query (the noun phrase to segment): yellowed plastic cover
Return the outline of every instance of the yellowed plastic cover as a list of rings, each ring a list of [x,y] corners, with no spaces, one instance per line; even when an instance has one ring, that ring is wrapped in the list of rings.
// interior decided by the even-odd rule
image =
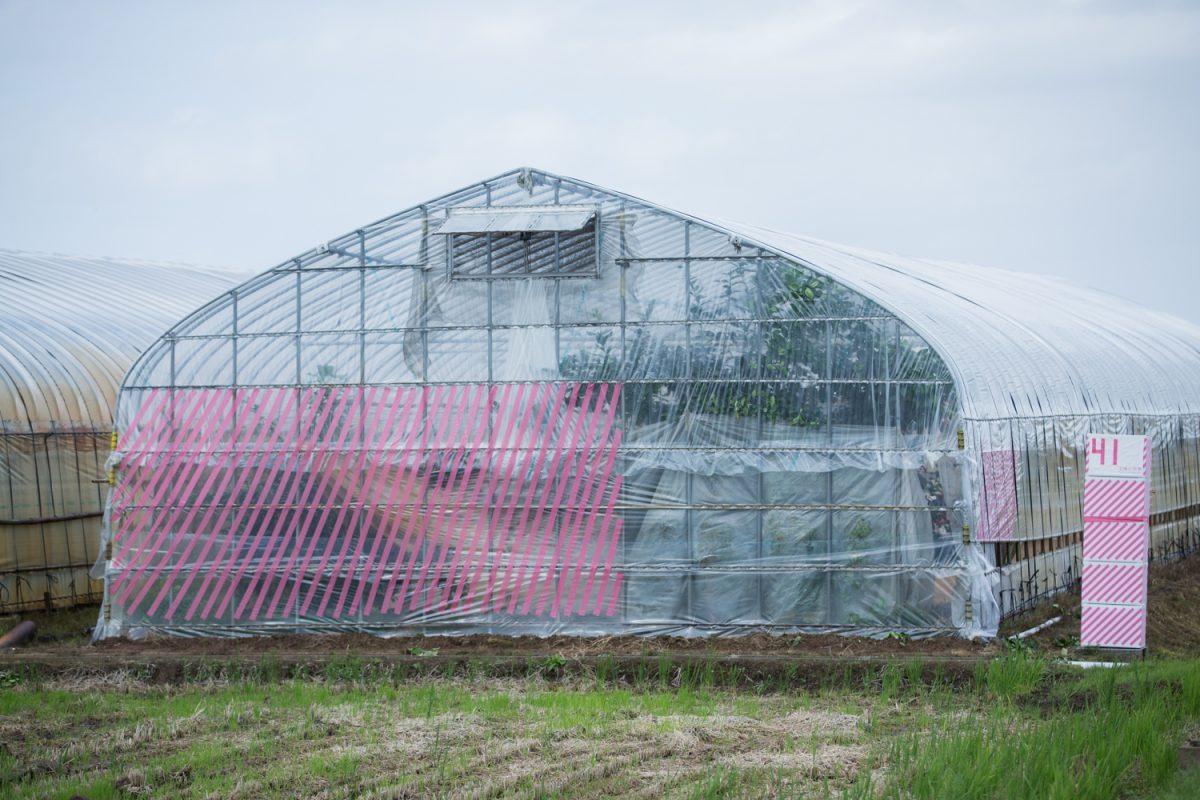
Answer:
[[[229,271],[141,261],[125,261],[0,250],[0,612],[98,600],[100,585],[87,574],[99,554],[100,526],[107,481],[104,465],[110,450],[113,409],[119,384],[132,361],[173,322],[245,277]]]

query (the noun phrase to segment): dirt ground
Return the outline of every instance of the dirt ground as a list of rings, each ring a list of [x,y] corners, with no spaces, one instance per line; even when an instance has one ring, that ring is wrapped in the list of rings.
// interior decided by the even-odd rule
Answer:
[[[1152,655],[1192,657],[1200,654],[1200,557],[1194,556],[1175,562],[1151,566],[1149,575],[1147,629],[1147,653]],[[1066,646],[1069,652],[1076,649],[1080,630],[1080,593],[1076,591],[1055,598],[1028,613],[1006,621],[1001,627],[1000,635],[1009,635],[1030,628],[1043,621],[1062,615],[1060,622],[1030,637],[1040,649],[1053,650]]]
[[[436,649],[441,655],[454,656],[558,654],[575,659],[605,654],[634,656],[667,653],[683,655],[814,655],[834,658],[917,653],[952,656],[974,656],[989,650],[992,646],[951,638],[917,640],[891,639],[878,640],[832,635],[789,636],[758,633],[745,636],[702,639],[675,637],[649,637],[623,636],[589,638],[566,636],[537,637],[489,635],[379,638],[365,634],[322,635],[289,635],[240,639],[188,639],[178,640],[148,639],[138,642],[111,639],[97,644],[95,650],[125,656],[160,652],[165,649],[175,654],[232,655],[276,653],[352,653],[362,655],[406,654],[415,650]]]
[[[0,660],[52,658],[93,662],[102,659],[150,661],[158,657],[211,657],[314,656],[404,657],[436,651],[442,657],[544,657],[552,654],[580,661],[603,655],[626,656],[734,657],[741,656],[851,660],[860,659],[917,658],[952,660],[986,658],[1005,651],[1003,639],[1059,615],[1062,620],[1029,639],[1030,645],[1049,652],[1078,650],[1080,596],[1077,592],[1060,596],[1019,617],[1003,621],[998,641],[975,642],[949,637],[914,639],[899,637],[872,639],[829,634],[796,636],[759,633],[737,637],[697,638],[620,636],[592,638],[564,636],[545,637],[489,635],[381,638],[365,634],[295,635],[216,639],[152,637],[139,641],[108,640],[92,646],[86,632],[97,616],[95,607],[30,615],[39,625],[39,638],[25,647],[0,655]],[[1150,568],[1148,642],[1150,654],[1185,656],[1200,655],[1200,628],[1195,615],[1200,606],[1200,557]],[[18,619],[0,620],[0,629],[8,630]]]

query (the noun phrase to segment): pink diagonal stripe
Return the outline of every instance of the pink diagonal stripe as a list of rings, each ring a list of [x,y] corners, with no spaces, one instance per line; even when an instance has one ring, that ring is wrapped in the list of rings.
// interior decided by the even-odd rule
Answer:
[[[1085,562],[1083,566],[1083,598],[1089,602],[1132,603],[1144,601],[1146,577],[1145,567],[1140,565],[1100,564]]]
[[[378,513],[377,504],[383,500],[384,491],[389,485],[387,478],[390,454],[381,447],[372,459],[366,480],[367,491],[362,495],[357,514],[350,524],[351,529],[359,531],[351,567],[347,573],[333,614],[333,618],[340,618],[352,585],[358,584],[354,604],[355,608],[373,557],[363,561],[363,550],[368,535],[375,543],[382,539],[375,532],[375,519]],[[402,405],[394,400],[395,390],[385,387],[380,401],[388,412],[382,430],[372,433],[363,443],[364,448],[373,448],[375,441],[385,441],[392,431],[396,415]],[[324,606],[318,610],[318,616],[324,615]],[[360,575],[357,581],[351,580],[354,574]]]
[[[327,394],[326,408],[317,432],[320,441],[310,457],[311,469],[318,471],[318,479],[311,480],[297,502],[304,513],[293,527],[293,541],[287,565],[283,570],[283,580],[277,582],[275,591],[267,608],[267,618],[273,618],[279,602],[286,592],[288,598],[283,608],[297,610],[293,613],[303,613],[296,605],[304,576],[309,574],[315,550],[342,481],[350,470],[341,461],[352,426],[343,424],[343,410],[347,409],[346,396],[348,392],[358,394],[359,388],[342,387]],[[323,559],[310,580],[310,589],[318,587],[325,565]],[[331,543],[337,540],[337,532],[347,506],[341,503],[334,532],[327,541]],[[331,547],[328,543],[324,552],[327,559]],[[286,589],[290,577],[290,592]],[[349,407],[354,407],[352,398]]]
[[[167,527],[177,529],[172,536],[172,552],[191,529],[198,513],[206,506],[210,509],[204,516],[209,517],[221,505],[218,501],[231,475],[227,458],[219,446],[220,442],[230,430],[236,415],[236,390],[229,390],[230,404],[222,414],[222,419],[215,420],[217,428],[209,434],[216,444],[207,457],[202,459],[199,470],[208,474],[199,491],[186,493],[179,503],[179,511],[186,509],[186,514],[178,525],[173,520]],[[192,558],[193,549],[202,539],[205,544],[202,552],[206,555],[216,535],[208,529],[204,528],[193,532],[183,551],[176,560],[176,565],[169,579],[165,581],[146,612],[151,615],[155,613],[182,569],[190,567],[188,580],[177,593],[165,617],[170,619],[203,562],[203,555],[196,559]],[[218,462],[216,467],[204,463],[214,459]],[[214,485],[219,480],[219,488],[214,492]]]
[[[403,462],[393,463],[395,454],[391,443],[398,430],[403,437],[411,407],[405,387],[387,387],[383,402],[390,408],[388,419],[378,436],[376,460],[380,473],[364,502],[369,507],[362,524],[361,545],[369,536],[371,544],[367,551],[356,556],[356,561],[362,564],[359,580],[354,583],[353,598],[349,597],[348,590],[352,582],[347,580],[334,615],[339,617],[345,602],[349,598],[349,614],[357,614],[367,585],[372,582],[372,576],[381,562],[378,558],[380,547],[385,540],[385,534],[404,470]]]
[[[478,559],[466,580],[460,586],[460,598],[464,586],[469,587],[466,598],[469,609],[478,602],[480,610],[484,610],[504,592],[495,582],[505,552],[509,553],[509,570],[513,560],[512,549],[518,537],[511,536],[510,525],[517,503],[509,501],[509,492],[519,464],[525,464],[523,444],[532,423],[540,389],[538,384],[519,384],[515,399],[510,403],[507,396],[510,385],[505,385],[506,393],[500,403],[506,417],[505,431],[500,443],[499,457],[492,454],[488,461],[489,478],[483,502],[486,507],[477,519],[476,535],[472,547],[477,545],[481,536],[486,534],[486,541],[480,548]],[[483,589],[476,590],[487,567],[486,562],[490,554],[492,563]]]
[[[255,619],[263,603],[271,594],[271,583],[277,575],[290,541],[306,507],[302,500],[315,487],[316,481],[306,479],[316,453],[322,442],[319,433],[327,423],[328,414],[332,412],[332,404],[326,402],[322,411],[319,396],[321,387],[306,388],[296,406],[295,431],[293,439],[281,442],[288,457],[280,459],[274,474],[283,476],[276,491],[264,507],[270,513],[261,519],[260,530],[253,545],[254,551],[258,550],[258,543],[266,533],[264,547],[256,568],[250,574],[250,580],[233,612],[234,620],[241,617],[252,600],[254,604],[250,610],[251,619]],[[256,520],[262,512],[260,508],[255,510]],[[319,410],[311,410],[315,404]]]
[[[118,452],[122,453],[122,468],[128,460],[140,457],[142,445],[150,431],[157,426],[160,418],[157,414],[160,403],[160,389],[154,388],[143,398],[129,425],[123,433],[125,440],[123,448],[120,441],[122,432],[118,432]],[[119,481],[112,491],[112,506],[114,511],[123,506],[126,489],[126,481]],[[121,469],[117,474],[121,474],[125,471]],[[147,424],[143,424],[144,419]]]
[[[1116,647],[1144,647],[1144,630],[1145,612],[1143,607],[1129,607],[1099,606],[1084,604],[1082,612],[1083,618],[1081,626],[1081,643],[1085,646]]]
[[[204,545],[195,559],[189,559],[189,553],[185,552],[180,558],[182,564],[192,563],[193,568],[179,588],[165,615],[167,619],[172,619],[181,602],[204,564],[214,543],[220,536],[223,540],[214,562],[214,568],[219,569],[221,559],[232,536],[232,531],[222,536],[223,525],[232,508],[232,502],[220,502],[236,474],[236,466],[240,452],[238,446],[246,431],[254,428],[262,417],[262,408],[258,407],[258,411],[242,413],[237,429],[232,433],[230,447],[226,452],[217,454],[217,464],[212,470],[214,475],[220,473],[221,481],[210,497],[206,487],[199,497],[209,497],[210,506],[197,521],[194,538],[204,538]],[[261,390],[256,388],[246,392],[246,404],[254,408]],[[200,506],[196,503],[191,512],[180,528],[186,531],[191,527],[193,515]],[[198,592],[188,608],[194,609],[202,597]],[[153,614],[161,594],[149,611]],[[233,406],[237,407],[236,388]],[[206,575],[212,573],[206,569]]]
[[[526,585],[525,599],[522,605],[522,615],[529,614],[535,596],[542,585],[550,580],[550,574],[542,575],[542,568],[553,531],[542,524],[552,485],[557,487],[552,503],[555,507],[560,501],[566,483],[562,478],[561,464],[573,454],[582,425],[579,415],[561,414],[561,405],[557,405],[556,411],[560,412],[559,418],[564,417],[560,433],[555,438],[555,451],[539,499],[530,534],[539,538],[537,559],[531,573],[530,582]],[[547,430],[547,435],[553,435],[553,424],[558,418],[552,418],[551,428]],[[579,384],[570,384],[570,390],[577,390]]]
[[[465,386],[455,386],[450,389],[448,404],[453,410],[448,433],[441,439],[435,455],[432,451],[428,455],[430,464],[426,469],[430,479],[423,494],[423,516],[419,537],[426,545],[426,555],[421,569],[417,574],[417,582],[409,603],[409,610],[428,610],[428,599],[425,595],[425,580],[431,576],[434,558],[440,552],[444,558],[446,543],[440,540],[441,493],[438,488],[444,474],[441,466],[452,461],[457,450],[454,446],[465,415],[459,407],[470,387]],[[436,461],[439,465],[435,484],[433,480],[431,464]],[[431,523],[434,530],[430,534]]]
[[[439,387],[434,387],[434,404],[437,409],[434,418],[427,417],[425,423],[427,432],[436,430],[436,437],[431,446],[423,447],[419,461],[423,466],[419,489],[413,500],[413,511],[407,525],[401,551],[403,553],[411,546],[413,552],[408,554],[405,575],[398,595],[391,596],[398,573],[393,573],[384,602],[385,609],[391,604],[397,614],[402,614],[407,600],[410,610],[416,610],[419,592],[415,591],[410,597],[408,591],[417,562],[421,560],[417,552],[422,545],[429,520],[427,516],[422,517],[420,512],[427,507],[427,496],[429,484],[433,471],[429,467],[435,451],[441,451],[438,442],[443,435],[441,431],[454,413],[454,387],[446,387],[445,400]],[[432,556],[432,548],[427,546],[426,561]],[[423,566],[422,571],[428,567]]]
[[[1083,557],[1088,560],[1111,560],[1144,561],[1147,555],[1147,523],[1114,521],[1112,522],[1085,522],[1083,542]]]
[[[1146,516],[1148,509],[1148,483],[1140,479],[1118,479],[1090,479],[1085,482],[1085,494],[1084,510],[1085,522],[1089,519],[1126,519]]]
[[[187,529],[211,488],[220,471],[209,469],[207,463],[220,445],[221,440],[232,425],[233,415],[229,413],[233,398],[233,390],[219,390],[219,399],[213,411],[201,422],[202,436],[207,438],[211,446],[190,451],[194,462],[185,489],[172,494],[168,503],[176,509],[162,529],[155,550],[161,545],[166,545],[166,552],[159,558],[158,563],[127,610],[132,612],[163,573],[164,568],[171,563],[176,550],[184,540],[188,540],[183,552],[176,562],[170,578],[164,581],[146,614],[154,615],[179,570],[188,564],[188,558],[200,537],[195,535],[187,536]],[[204,479],[198,492],[195,488],[202,478]],[[182,476],[179,483],[184,484]]]
[[[458,512],[464,498],[459,494],[461,486],[457,477],[460,467],[475,457],[487,432],[490,415],[490,390],[481,384],[476,384],[465,414],[466,425],[461,437],[462,445],[451,450],[448,459],[444,460],[441,474],[447,477],[443,480],[440,474],[438,493],[442,500],[432,516],[439,526],[438,538],[443,542],[440,555],[431,575],[429,594],[425,604],[426,609],[443,608],[450,589],[450,578],[447,572],[447,557],[452,549],[455,557],[450,563],[448,572],[452,574],[458,561],[464,557],[462,540],[466,533],[457,528]],[[436,582],[442,578],[442,587],[439,591]],[[468,483],[471,474],[464,471]]]
[[[600,472],[595,481],[592,495],[585,499],[587,521],[577,563],[571,578],[564,615],[569,616],[573,614],[579,591],[582,576],[591,564],[592,540],[597,520],[600,516],[600,510],[610,508],[615,501],[610,492],[611,476],[618,450],[616,444],[620,436],[619,432],[610,440],[611,431],[606,431],[604,436],[607,441],[601,452],[605,457],[599,468]]]
[[[138,414],[150,415],[140,422],[135,434],[126,445],[112,495],[112,510],[110,515],[114,548],[113,565],[123,569],[136,529],[136,521],[140,513],[136,510],[128,514],[126,510],[133,506],[146,483],[159,472],[159,465],[145,463],[150,459],[146,444],[152,441],[170,416],[163,412],[164,395],[157,389],[153,389]]]
[[[481,565],[486,558],[487,551],[481,548],[480,540],[484,532],[494,519],[491,501],[491,492],[496,480],[496,451],[500,448],[502,462],[506,454],[505,448],[513,430],[514,416],[497,415],[496,423],[492,428],[486,447],[472,465],[471,492],[465,503],[471,514],[464,530],[466,557],[456,561],[447,581],[447,587],[456,584],[453,598],[449,598],[449,609],[462,612],[468,610],[462,606],[465,592],[468,608],[474,597],[473,591],[467,591],[472,565],[478,559]],[[490,421],[492,407],[497,406],[505,413],[509,406],[512,384],[505,384],[497,390],[494,386],[490,391],[486,413]],[[520,404],[524,387],[518,387],[515,403]]]
[[[338,577],[341,573],[349,545],[353,538],[358,539],[360,550],[362,536],[358,526],[364,510],[365,497],[362,492],[370,489],[375,476],[377,459],[371,460],[371,467],[367,469],[366,464],[370,451],[366,445],[366,441],[373,441],[383,417],[383,409],[376,407],[377,387],[369,387],[363,400],[363,389],[359,388],[352,402],[359,402],[364,411],[359,423],[359,433],[367,428],[367,419],[371,420],[370,425],[360,443],[358,454],[351,469],[343,469],[336,478],[332,496],[342,495],[342,507],[338,515],[318,568],[299,613],[306,614],[319,582],[317,577],[324,575],[333,544],[340,539],[340,543],[329,580],[317,610],[317,617],[324,617],[329,602],[336,590]],[[344,582],[347,588],[354,571],[351,567]],[[352,504],[355,508],[347,522],[345,517]],[[322,531],[324,524],[323,520],[316,527],[317,532]],[[359,482],[365,469],[365,484]],[[374,410],[373,417],[368,409]]]
[[[1129,615],[1126,622],[1114,631],[1114,636],[1128,647],[1141,648],[1145,646],[1145,628],[1146,616],[1144,608],[1139,608]]]
[[[609,537],[609,546],[603,567],[604,574],[611,576],[613,573],[613,565],[615,558],[617,545],[622,531],[623,520],[617,518],[612,527],[612,531]],[[597,608],[595,613],[599,615],[599,603],[601,595],[597,595]]]
[[[250,459],[257,455],[257,464],[250,482],[242,481],[240,488],[246,489],[230,528],[236,542],[201,613],[201,619],[207,619],[216,600],[222,601],[217,615],[222,614],[232,598],[233,592],[258,546],[263,532],[261,527],[248,550],[245,546],[255,529],[254,523],[270,490],[271,482],[263,480],[264,472],[274,476],[280,472],[277,461],[268,472],[267,465],[271,460],[271,454],[282,440],[285,426],[271,423],[294,413],[298,415],[300,398],[297,392],[287,389],[271,389],[263,406],[270,406],[265,419],[266,424],[262,433],[250,432],[251,438],[244,452]],[[223,593],[226,583],[231,577],[235,564],[239,566],[237,575],[233,580],[228,594]],[[205,579],[198,594],[205,595],[212,577],[211,573]]]
[[[240,582],[249,564],[257,562],[249,575],[249,582],[240,593],[240,598],[232,613],[233,619],[240,619],[250,601],[261,602],[257,590],[261,582],[266,593],[270,590],[265,586],[269,574],[273,574],[272,555],[277,546],[282,553],[286,538],[285,534],[290,518],[298,519],[300,511],[293,501],[293,488],[301,479],[302,467],[307,459],[310,448],[317,446],[311,435],[319,423],[319,415],[307,412],[318,389],[310,386],[302,391],[298,389],[295,407],[294,431],[289,439],[281,439],[279,456],[272,467],[272,479],[277,485],[267,502],[257,504],[247,525],[257,529],[252,542],[249,557],[243,561],[234,580],[234,587]],[[218,616],[224,615],[227,600],[223,600],[217,611]],[[262,513],[264,508],[270,511],[266,517]]]
[[[609,543],[611,538],[615,544],[616,531],[620,528],[612,519],[615,505],[619,496],[622,479],[619,475],[612,479],[612,485],[608,490],[608,500],[603,505],[604,512],[601,519],[593,552],[587,561],[590,565],[589,574],[579,606],[578,614],[586,616],[596,578],[610,550],[615,554],[615,547]],[[621,433],[618,431],[612,448],[614,453],[619,445]],[[590,525],[595,523],[594,518]]]
[[[227,553],[239,534],[236,526],[225,527],[231,515],[240,518],[238,492],[245,482],[239,479],[239,465],[248,452],[247,440],[253,442],[253,432],[262,424],[274,416],[268,413],[270,389],[254,388],[245,396],[242,423],[231,439],[231,446],[222,464],[225,474],[224,480],[217,492],[218,498],[229,491],[229,498],[212,510],[201,520],[201,527],[210,532],[209,539],[197,560],[203,562],[207,557],[208,551],[219,532],[224,532],[221,545],[213,557],[213,568],[205,571],[204,579],[184,615],[185,620],[191,620],[215,576],[228,567]],[[168,617],[173,614],[196,573],[192,573],[181,589],[176,600],[168,610]]]
[[[161,447],[147,451],[144,457],[146,463],[139,468],[140,475],[130,482],[129,505],[138,504],[125,519],[127,534],[123,549],[119,549],[118,560],[122,562],[134,551],[127,567],[146,555],[146,546],[153,532],[152,519],[157,510],[160,495],[169,488],[175,475],[175,462],[182,442],[177,444],[172,429],[185,431],[193,437],[199,429],[190,422],[204,406],[206,396],[203,390],[175,390],[166,396],[163,405],[172,407],[162,409],[162,423],[156,434]],[[181,427],[175,409],[178,404],[176,396],[183,393],[185,418]],[[114,588],[126,579],[128,572],[114,580]]]
[[[316,616],[322,616],[333,591],[345,552],[352,537],[349,532],[354,526],[346,527],[347,514],[356,519],[361,510],[361,502],[355,503],[354,485],[361,486],[362,472],[370,451],[364,446],[359,446],[352,457],[345,451],[354,440],[346,438],[352,430],[362,439],[363,429],[368,425],[369,409],[375,410],[375,398],[378,388],[373,386],[364,391],[362,386],[344,390],[340,401],[339,418],[343,409],[350,409],[350,418],[354,419],[353,409],[356,405],[364,411],[357,425],[343,424],[343,433],[336,446],[336,455],[326,461],[321,487],[311,505],[315,502],[323,507],[315,524],[309,526],[306,536],[311,534],[311,540],[299,566],[302,573],[308,573],[319,538],[324,530],[334,502],[340,500],[340,507],[332,525],[332,529],[299,609],[300,616],[306,615],[318,589],[324,589]],[[294,580],[287,607],[294,607],[300,588],[300,582]],[[373,439],[381,414],[376,410],[366,436]],[[340,544],[328,584],[323,580],[335,549]],[[356,505],[355,513],[349,510]]]
[[[571,616],[581,574],[586,565],[590,534],[595,518],[595,510],[608,483],[616,452],[611,446],[610,438],[616,411],[620,385],[609,386],[602,384],[596,412],[599,416],[605,403],[605,394],[608,387],[612,389],[599,438],[599,442],[587,468],[587,481],[582,495],[577,498],[577,510],[571,525],[571,534],[567,549],[568,558],[574,553],[574,564],[565,564],[566,574],[565,579],[560,581],[560,591],[556,599],[552,615],[557,617],[564,598],[566,607],[561,609],[563,616]],[[586,527],[584,541],[579,543],[579,550],[574,550],[582,521],[586,515],[589,521]]]
[[[386,613],[389,607],[395,606],[398,614],[403,609],[403,602],[397,602],[393,595],[399,574],[405,568],[401,562],[409,548],[414,529],[413,517],[406,514],[409,498],[413,497],[414,509],[419,500],[420,492],[414,497],[413,492],[419,480],[416,469],[408,469],[411,434],[405,444],[404,453],[405,474],[403,494],[397,506],[397,512],[389,531],[387,545],[384,549],[379,582],[372,585],[366,609],[369,614],[373,608],[376,593],[382,581],[383,565],[392,563],[391,575],[380,604],[381,612]],[[440,406],[437,401],[441,397],[437,387],[424,386],[420,389],[416,405],[416,421],[420,436],[417,460],[418,465],[422,460],[430,438],[434,414]],[[402,524],[405,532],[396,554],[392,556],[392,548],[395,537]],[[429,411],[431,403],[436,411]],[[418,545],[412,542],[413,549]]]
[[[490,425],[492,411],[499,391],[502,397],[507,397],[507,384],[503,390],[494,387],[487,388],[484,404],[477,412],[481,417],[481,424],[476,433],[473,449],[463,468],[464,484],[470,492],[458,498],[451,516],[450,529],[458,532],[455,547],[455,557],[448,571],[438,605],[439,609],[449,608],[454,611],[459,611],[457,597],[461,595],[469,570],[469,565],[475,554],[474,548],[479,543],[474,533],[480,528],[481,514],[476,504],[483,482],[482,466],[488,464],[496,444],[500,419],[495,426]],[[453,601],[450,596],[452,592],[457,596]]]
[[[151,488],[165,473],[170,471],[169,456],[160,453],[145,439],[138,450],[131,451],[121,474],[119,498],[114,498],[114,508],[112,514],[114,553],[113,565],[120,567],[121,573],[112,580],[111,596],[117,601],[117,590],[128,575],[133,563],[145,555],[142,543],[149,540],[149,527],[145,519],[154,513],[147,505]],[[167,395],[158,400],[146,434],[158,438],[159,432],[174,421],[174,415],[165,411]]]
[[[1085,516],[1106,517],[1111,516],[1111,511],[1119,500],[1120,495],[1133,484],[1124,482],[1117,483],[1100,479],[1094,479],[1089,483],[1085,485]]]
[[[560,407],[568,387],[568,384],[550,384],[545,387],[547,400],[543,412],[538,415],[539,425],[531,432],[538,436],[539,445],[527,491],[522,492],[523,505],[517,527],[517,538],[513,544],[514,559],[517,563],[517,576],[515,582],[510,585],[508,577],[513,564],[511,560],[503,581],[504,591],[509,593],[507,613],[513,614],[523,588],[528,594],[536,583],[536,574],[530,576],[531,586],[525,586],[525,570],[531,563],[531,556],[536,532],[527,526],[545,459],[556,439],[554,432],[556,413]],[[553,400],[548,399],[553,390]]]
[[[592,464],[599,427],[606,430],[611,421],[611,416],[606,417],[603,411],[607,385],[599,384],[599,395],[596,401],[596,410],[592,412],[592,396],[595,384],[588,384],[580,413],[589,420],[582,447],[575,465],[575,477],[566,498],[567,509],[560,527],[559,540],[560,549],[555,562],[558,575],[551,605],[550,615],[555,618],[559,616],[563,595],[566,590],[573,565],[572,559],[579,528],[579,521],[583,512],[584,490],[590,491],[590,484],[594,477],[594,468]],[[574,559],[582,559],[582,553],[574,553]]]
[[[195,444],[207,431],[206,420],[220,409],[220,403],[210,406],[197,420],[197,416],[205,405],[209,392],[200,389],[201,399],[197,402],[189,405],[189,413],[181,428],[190,431],[177,448],[173,446],[167,455],[168,464],[162,467],[163,476],[153,490],[153,496],[148,501],[147,509],[156,509],[165,505],[164,511],[174,520],[178,512],[172,514],[169,510],[182,491],[190,492],[194,480],[201,472],[199,463],[191,464],[185,463],[195,451]],[[144,572],[155,560],[155,554],[164,541],[170,536],[170,524],[152,525],[153,517],[148,514],[144,528],[145,533],[136,545],[139,551],[130,561],[129,571],[124,575],[117,598],[118,604],[124,605],[135,588],[137,575]],[[126,608],[128,614],[144,595],[150,584],[146,582],[132,605]],[[183,462],[178,473],[168,465],[173,458]],[[140,556],[141,564],[137,565]]]
[[[1148,512],[1148,482],[1140,481],[1137,488],[1130,491],[1122,500],[1115,515],[1124,518],[1147,516]]]
[[[485,544],[467,582],[470,588],[467,596],[468,608],[477,606],[480,611],[487,611],[489,607],[499,611],[507,588],[506,582],[518,557],[522,531],[511,528],[519,503],[516,495],[523,484],[522,477],[530,465],[535,448],[527,445],[527,439],[538,426],[542,413],[546,411],[549,394],[549,385],[539,383],[519,384],[517,396],[512,403],[502,402],[507,424],[499,456],[489,460],[490,481],[485,495],[486,515]],[[506,578],[499,579],[503,568]],[[490,555],[491,567],[486,566]],[[475,591],[482,581],[483,588]]]
[[[535,615],[542,616],[549,595],[557,596],[563,558],[566,531],[560,529],[556,523],[565,503],[572,504],[582,473],[583,450],[594,435],[594,428],[597,416],[588,412],[594,385],[589,383],[584,391],[583,410],[577,405],[572,405],[567,413],[574,424],[574,430],[570,446],[562,462],[555,472],[558,476],[558,487],[544,529],[547,542],[550,536],[554,536],[554,545],[550,562],[547,566],[545,579],[541,585]],[[564,498],[564,489],[567,485],[567,478],[574,471],[574,476],[569,493]],[[579,383],[572,392],[572,403],[579,403]],[[579,447],[581,436],[585,444],[583,448]]]
[[[611,617],[615,614],[616,606],[618,600],[623,579],[623,573],[616,573],[609,601],[604,611],[605,617]]]
[[[472,597],[480,598],[482,611],[490,608],[499,611],[505,599],[514,567],[520,556],[524,522],[513,531],[512,522],[519,506],[528,516],[528,504],[521,502],[525,495],[520,490],[527,470],[537,458],[538,447],[526,444],[531,435],[540,440],[543,453],[550,437],[536,437],[535,433],[547,419],[552,418],[551,385],[534,383],[528,385],[522,384],[520,389],[530,391],[526,399],[520,391],[512,407],[519,409],[519,417],[510,439],[506,433],[506,447],[492,473],[493,481],[489,484],[487,497],[492,498],[496,476],[502,478],[487,518],[488,549],[493,556],[484,591],[472,592]],[[472,589],[482,578],[484,562],[482,558],[469,579]],[[518,416],[510,412],[509,427]],[[503,560],[504,577],[498,581]]]
[[[393,447],[390,443],[394,438],[390,430],[386,432],[381,446],[391,460],[399,449],[400,456],[392,467],[392,474],[380,524],[381,530],[375,534],[363,580],[359,582],[351,608],[351,613],[357,613],[366,585],[372,586],[368,601],[364,608],[364,614],[372,614],[374,597],[390,554],[399,520],[403,518],[402,505],[396,505],[401,487],[412,484],[407,479],[407,448],[409,424],[413,417],[413,410],[420,405],[414,399],[420,397],[419,392],[401,388],[398,394],[397,403],[404,408],[396,430],[400,444],[399,448]],[[378,577],[371,579],[376,572]]]
[[[295,594],[303,577],[296,572],[298,556],[304,551],[305,539],[318,512],[314,498],[326,489],[332,470],[326,468],[332,436],[330,432],[331,420],[342,407],[340,399],[330,394],[327,386],[314,391],[319,409],[315,415],[317,419],[308,429],[309,445],[295,467],[296,475],[288,495],[291,524],[280,523],[278,529],[282,534],[270,568],[250,612],[250,620],[256,620],[268,596],[266,615],[268,619],[274,617],[277,606],[290,585],[293,591],[286,607],[294,608]],[[340,450],[348,432],[347,426],[340,426],[341,434],[334,449]],[[328,514],[328,505],[321,503],[320,513]],[[299,567],[307,569],[307,558]]]

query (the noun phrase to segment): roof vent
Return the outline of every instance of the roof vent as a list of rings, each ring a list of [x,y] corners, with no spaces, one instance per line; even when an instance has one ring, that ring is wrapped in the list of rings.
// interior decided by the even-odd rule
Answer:
[[[433,233],[447,237],[447,258],[450,277],[462,279],[508,279],[532,276],[553,277],[598,277],[598,208],[594,206],[577,206],[550,205],[502,208],[486,207],[450,208],[445,220]]]

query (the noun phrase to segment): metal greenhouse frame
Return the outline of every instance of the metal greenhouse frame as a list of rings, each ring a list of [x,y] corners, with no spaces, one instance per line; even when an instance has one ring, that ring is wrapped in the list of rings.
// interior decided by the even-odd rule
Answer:
[[[144,628],[186,635],[237,635],[278,631],[726,634],[758,630],[994,634],[1001,616],[1074,582],[1079,558],[1079,457],[1086,428],[1151,433],[1171,468],[1159,473],[1154,542],[1164,556],[1195,547],[1199,332],[1183,323],[1039,277],[879,255],[744,226],[691,217],[583,182],[521,168],[370,224],[264,272],[185,318],[143,354],[123,382],[105,532],[105,599],[98,637]],[[1082,302],[1107,314],[1107,327],[1076,310]]]

